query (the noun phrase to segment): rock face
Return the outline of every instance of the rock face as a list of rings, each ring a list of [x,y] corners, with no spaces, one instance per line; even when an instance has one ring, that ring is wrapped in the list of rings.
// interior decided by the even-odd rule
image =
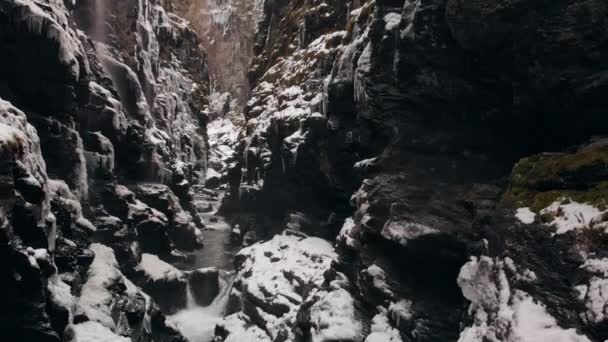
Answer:
[[[369,310],[361,318],[361,336],[343,339],[357,341],[503,341],[557,339],[577,341],[602,341],[606,338],[605,297],[597,293],[604,288],[603,261],[607,244],[605,232],[606,208],[604,139],[591,137],[606,134],[605,99],[598,95],[606,88],[607,21],[608,8],[602,1],[556,1],[548,4],[531,1],[339,1],[267,1],[256,37],[255,57],[250,75],[252,94],[244,113],[246,119],[237,149],[237,161],[228,172],[230,187],[223,210],[232,214],[243,235],[252,230],[260,237],[272,236],[280,227],[337,240],[337,255],[331,269],[348,279],[347,293]],[[261,311],[281,316],[268,297],[253,303],[234,329],[253,325],[269,334],[271,340],[289,340],[299,329],[288,329],[279,337]],[[316,332],[312,317],[304,316],[305,330]],[[319,297],[308,306],[313,307],[329,309]],[[331,336],[311,335],[312,340],[332,340]]]
[[[180,258],[179,249],[190,249],[200,246],[201,236],[199,223],[190,213],[190,187],[206,181],[208,151],[206,130],[210,81],[206,56],[199,37],[184,19],[165,10],[170,4],[163,1],[112,1],[7,0],[0,3],[0,121],[0,226],[2,301],[5,306],[0,312],[3,337],[9,341],[86,341],[99,335],[118,341],[183,341],[183,336],[165,324],[163,312],[175,310],[158,296],[152,298],[131,282],[141,272],[142,254],[153,252],[168,260]],[[151,293],[163,286],[185,290],[185,277],[156,286],[164,280],[145,272]],[[183,290],[180,305],[185,306],[186,296]]]
[[[243,106],[247,102],[250,92],[250,87],[247,76],[254,54],[254,38],[258,22],[262,16],[264,5],[264,0],[189,0],[187,1],[172,1],[171,9],[181,16],[189,20],[195,31],[205,39],[202,43],[208,53],[209,59],[209,71],[214,83],[215,89],[218,93],[230,94],[238,106]]]

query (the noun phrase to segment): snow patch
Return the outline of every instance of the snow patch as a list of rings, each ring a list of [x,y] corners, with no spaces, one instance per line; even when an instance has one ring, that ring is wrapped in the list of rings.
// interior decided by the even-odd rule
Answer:
[[[117,335],[111,330],[101,324],[97,322],[91,321],[86,322],[74,325],[73,328],[74,335],[71,342],[130,342],[133,341],[129,338]]]
[[[139,267],[149,276],[151,280],[156,281],[164,279],[169,279],[169,280],[181,278],[183,277],[183,273],[179,270],[173,266],[165,262],[160,259],[156,255],[144,253],[140,262]]]
[[[515,214],[516,218],[520,221],[525,224],[531,224],[534,222],[536,215],[535,213],[531,211],[529,207],[524,207],[522,208],[518,208]]]
[[[312,306],[310,310],[311,328],[311,339],[313,342],[332,341],[355,341],[361,334],[362,327],[360,322],[356,321],[355,314],[354,300],[351,295],[344,289],[337,289],[328,293]]]
[[[556,234],[563,234],[570,231],[575,230],[588,228],[594,217],[595,217],[607,211],[601,211],[597,208],[589,204],[583,203],[571,202],[564,204],[559,202],[555,202],[541,211],[540,214],[550,214],[553,218],[553,220],[547,224],[556,227]]]

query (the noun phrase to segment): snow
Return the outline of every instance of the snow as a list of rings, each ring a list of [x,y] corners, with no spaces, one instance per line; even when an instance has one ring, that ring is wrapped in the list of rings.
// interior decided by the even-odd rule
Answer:
[[[376,314],[373,318],[371,324],[371,333],[367,337],[364,342],[402,342],[399,331],[390,325],[386,310],[385,308],[379,307],[380,313]]]
[[[508,267],[503,260],[483,256],[479,258],[472,257],[470,261],[463,266],[457,280],[465,298],[470,301],[469,314],[473,315],[474,321],[473,325],[465,328],[461,333],[459,342],[475,342],[492,341],[515,342],[591,342],[587,337],[577,334],[574,329],[565,329],[559,326],[555,318],[550,315],[543,304],[538,302],[523,290],[511,289],[503,267]]]
[[[111,305],[112,307],[113,295],[108,289],[113,285],[120,281],[122,276],[118,269],[118,264],[112,249],[106,246],[94,242],[89,248],[95,253],[95,257],[87,272],[88,276],[87,282],[83,285],[78,303],[78,307],[86,316],[91,321],[95,321],[108,328],[112,329],[116,328],[112,315]]]
[[[408,321],[412,319],[413,315],[412,311],[412,307],[413,303],[409,300],[405,299],[399,300],[401,301],[391,303],[388,310],[390,314],[393,321],[394,321],[398,327],[402,321]]]
[[[365,270],[373,279],[373,286],[379,290],[383,293],[388,296],[392,296],[393,293],[388,284],[386,279],[387,277],[385,271],[381,268],[375,264],[370,266]]]
[[[535,213],[531,211],[529,207],[524,207],[522,208],[518,208],[515,215],[518,220],[525,224],[531,224],[534,222],[536,215]]]
[[[2,123],[0,123],[0,151],[2,151],[12,147],[12,148],[16,148],[21,145],[28,141],[23,133],[17,129]]]
[[[404,246],[407,245],[408,241],[413,240],[428,235],[438,234],[439,232],[437,229],[421,224],[413,222],[397,221],[391,219],[386,223],[381,232],[381,235],[388,240],[394,241]]]
[[[590,281],[589,285],[585,294],[585,305],[587,309],[586,315],[589,320],[593,322],[598,323],[608,320],[608,278],[593,277]]]
[[[236,296],[242,291],[242,295],[256,302],[263,302],[265,308],[273,308],[274,315],[257,307],[253,308],[258,316],[266,322],[265,330],[272,341],[284,330],[291,331],[290,327],[295,323],[297,313],[302,303],[318,294],[325,280],[324,273],[330,268],[332,260],[336,257],[332,244],[325,240],[313,237],[305,238],[298,236],[285,234],[276,236],[264,243],[257,243],[241,250],[237,256],[237,260],[243,260],[235,281],[236,286],[233,292]]]
[[[179,270],[173,266],[161,260],[155,255],[144,253],[142,256],[139,266],[146,274],[151,280],[156,281],[164,279],[177,279],[183,277],[183,273]]]
[[[223,342],[270,342],[271,340],[263,330],[256,326],[248,324],[248,319],[243,313],[235,313],[224,318],[218,325],[221,329],[229,332],[227,339]]]
[[[601,259],[590,259],[586,260],[584,264],[580,267],[583,269],[587,270],[587,271],[604,277],[608,277],[608,258],[603,258]]]
[[[347,340],[345,341],[356,340],[361,335],[362,325],[355,318],[354,300],[348,291],[341,289],[337,289],[328,293],[312,306],[310,310],[311,338],[312,342],[334,341]]]
[[[512,325],[512,333],[508,341],[527,342],[590,342],[590,340],[584,336],[578,335],[574,329],[564,329],[558,326],[556,321],[546,310],[544,306],[534,301],[533,298],[522,291],[517,290],[512,299],[513,316]]]
[[[604,258],[602,259],[588,259],[580,268],[585,270],[593,274],[589,281],[588,285],[579,285],[579,290],[581,294],[581,300],[585,303],[587,320],[597,323],[608,320],[608,258]]]
[[[83,323],[77,324],[73,326],[74,335],[71,342],[130,342],[133,341],[129,338],[117,335],[109,329],[98,322],[88,321]]]
[[[389,12],[391,13],[388,13],[384,16],[385,28],[386,31],[391,31],[399,27],[399,26],[401,22],[401,15],[397,13],[393,12]]]
[[[359,241],[352,236],[353,230],[356,226],[354,222],[353,218],[347,218],[344,223],[337,237],[337,241],[343,243],[347,246],[356,249],[359,245]]]
[[[547,225],[556,227],[556,234],[563,234],[573,230],[589,228],[588,227],[593,218],[603,213],[602,211],[592,205],[570,201],[569,203],[563,204],[559,202],[555,202],[540,212],[542,214],[550,214],[555,218]]]
[[[76,301],[74,297],[72,296],[70,286],[61,280],[57,274],[55,274],[49,278],[49,281],[47,287],[49,291],[50,295],[52,301],[66,308],[71,311]]]
[[[221,174],[217,172],[217,171],[212,168],[208,168],[207,171],[207,179],[217,178],[221,178]]]

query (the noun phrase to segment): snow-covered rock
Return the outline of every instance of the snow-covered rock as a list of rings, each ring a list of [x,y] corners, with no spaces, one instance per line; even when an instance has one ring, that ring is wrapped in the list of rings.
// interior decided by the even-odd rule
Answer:
[[[463,267],[458,278],[458,282],[466,299],[470,301],[469,313],[474,316],[474,323],[462,331],[459,341],[463,342],[492,340],[503,341],[568,341],[587,342],[591,340],[574,329],[560,327],[555,318],[548,313],[544,305],[524,291],[512,288],[505,272],[505,261],[482,256],[480,259],[474,258]]]
[[[265,330],[264,338],[272,340],[278,337],[290,339],[295,338],[296,331],[294,329],[298,316],[304,302],[311,300],[310,317],[315,317],[316,325],[312,328],[319,337],[335,334],[348,335],[350,327],[355,327],[353,301],[352,296],[342,289],[330,290],[321,290],[325,281],[325,274],[329,269],[335,253],[330,243],[318,238],[304,238],[292,235],[277,235],[269,241],[255,244],[240,251],[236,257],[238,265],[232,296],[239,298],[244,315],[229,316],[224,324],[226,332],[224,338],[228,341],[244,334],[259,335],[259,329]],[[337,324],[334,330],[327,326],[328,322]],[[239,329],[233,327],[238,322]],[[325,312],[330,309],[335,311]]]

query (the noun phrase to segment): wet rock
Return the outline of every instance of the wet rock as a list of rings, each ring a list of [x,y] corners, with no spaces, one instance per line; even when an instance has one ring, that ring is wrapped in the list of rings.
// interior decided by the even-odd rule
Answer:
[[[190,288],[190,290],[197,304],[201,306],[207,306],[211,304],[216,296],[218,295],[220,290],[219,283],[219,272],[217,268],[205,268],[192,271],[188,277],[188,281]]]
[[[138,281],[146,292],[155,299],[162,311],[167,314],[171,314],[177,312],[178,310],[186,307],[187,296],[186,292],[188,283],[187,279],[183,273],[169,264],[161,260],[155,255],[144,253],[138,268],[137,275],[140,280]]]
[[[218,172],[211,168],[210,167],[207,171],[207,177],[205,182],[205,186],[210,189],[214,189],[218,188],[221,183],[221,176]]]

